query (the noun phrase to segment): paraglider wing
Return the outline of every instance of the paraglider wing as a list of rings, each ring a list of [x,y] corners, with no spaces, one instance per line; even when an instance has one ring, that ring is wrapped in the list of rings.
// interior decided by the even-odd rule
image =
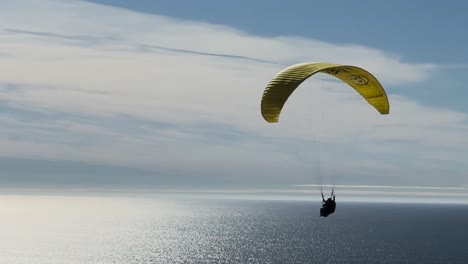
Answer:
[[[343,81],[353,88],[371,105],[382,114],[389,114],[389,102],[385,90],[374,76],[365,70],[355,66],[326,63],[301,63],[290,66],[278,73],[269,83],[264,91],[261,103],[261,111],[262,115],[267,122],[272,123],[278,122],[281,111],[288,98],[299,85],[311,76],[319,72],[325,73],[333,76]]]

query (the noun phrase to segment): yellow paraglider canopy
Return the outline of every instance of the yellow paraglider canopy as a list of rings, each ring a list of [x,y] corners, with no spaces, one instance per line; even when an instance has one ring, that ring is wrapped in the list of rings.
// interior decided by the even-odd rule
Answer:
[[[269,83],[264,91],[261,103],[261,109],[262,115],[267,122],[273,123],[278,122],[281,111],[288,98],[298,86],[308,78],[316,73],[321,72],[331,75],[343,81],[353,88],[371,105],[382,114],[389,114],[389,102],[385,90],[374,76],[365,70],[355,66],[334,64],[330,63],[301,63],[290,66],[278,73]]]

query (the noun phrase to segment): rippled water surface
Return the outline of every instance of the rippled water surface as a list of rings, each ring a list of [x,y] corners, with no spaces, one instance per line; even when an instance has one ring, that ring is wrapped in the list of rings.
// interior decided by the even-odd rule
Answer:
[[[319,218],[319,203],[300,202],[212,200],[206,199],[179,199],[41,196],[0,196],[0,263],[173,263],[468,263],[468,207],[449,205],[407,205],[338,203],[336,214],[326,218]]]

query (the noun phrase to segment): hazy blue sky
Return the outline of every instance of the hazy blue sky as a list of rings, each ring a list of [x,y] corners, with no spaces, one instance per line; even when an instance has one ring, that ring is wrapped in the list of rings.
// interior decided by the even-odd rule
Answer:
[[[449,4],[438,1],[245,1],[148,1],[104,0],[86,1],[22,0],[0,2],[0,157],[0,184],[18,186],[41,184],[78,186],[87,185],[156,186],[169,184],[175,186],[246,186],[293,185],[325,183],[344,184],[437,186],[463,186],[468,184],[468,91],[466,87],[468,63],[468,35],[463,27],[468,24],[468,3],[454,0]],[[307,61],[324,61],[361,66],[372,72],[386,88],[391,105],[390,116],[380,116],[347,86],[324,76],[310,79],[291,97],[278,124],[268,124],[262,119],[259,108],[262,92],[269,80],[286,65]]]

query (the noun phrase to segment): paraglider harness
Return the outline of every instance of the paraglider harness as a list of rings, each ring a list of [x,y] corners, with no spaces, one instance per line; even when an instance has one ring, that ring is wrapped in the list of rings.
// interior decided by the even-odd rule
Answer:
[[[335,199],[334,190],[332,190],[331,195],[331,197],[326,200],[324,198],[323,191],[321,191],[322,199],[322,207],[320,210],[320,216],[326,217],[329,215],[334,213],[336,206]]]

